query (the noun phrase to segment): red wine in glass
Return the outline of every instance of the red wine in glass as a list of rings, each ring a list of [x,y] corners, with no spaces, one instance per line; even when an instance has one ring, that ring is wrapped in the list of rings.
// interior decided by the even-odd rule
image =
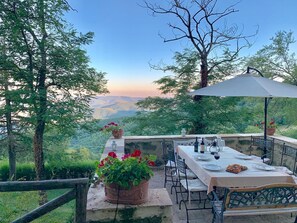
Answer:
[[[216,152],[214,155],[214,157],[216,160],[220,159],[220,154]]]

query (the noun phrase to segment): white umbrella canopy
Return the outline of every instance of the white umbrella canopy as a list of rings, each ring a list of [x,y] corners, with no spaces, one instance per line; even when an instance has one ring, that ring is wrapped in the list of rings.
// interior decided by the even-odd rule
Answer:
[[[277,97],[297,98],[297,86],[275,81],[267,78],[264,78],[260,71],[254,68],[248,67],[246,73],[213,85],[190,92],[189,95],[220,96],[243,97],[261,97],[265,98],[264,107],[264,156],[265,158],[266,154],[266,147],[267,135],[266,131],[267,121],[267,116],[268,98]],[[249,72],[251,69],[256,71],[262,76],[255,76]]]
[[[240,96],[249,97],[264,97],[268,98],[273,97],[280,97],[297,98],[297,86],[283,83],[279,82],[266,78],[254,75],[250,73],[246,73],[208,87],[202,88],[189,93],[191,95],[219,96],[223,96],[242,97]]]

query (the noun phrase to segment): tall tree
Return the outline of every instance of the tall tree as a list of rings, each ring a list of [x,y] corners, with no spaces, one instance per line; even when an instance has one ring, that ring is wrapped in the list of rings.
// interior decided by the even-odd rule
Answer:
[[[151,4],[149,0],[145,2],[145,7],[149,9],[153,14],[170,15],[172,19],[168,26],[173,30],[173,37],[163,37],[164,42],[187,40],[191,43],[193,47],[197,52],[200,62],[200,88],[208,86],[208,78],[213,69],[227,62],[231,62],[238,58],[238,54],[243,47],[249,46],[248,37],[243,35],[236,25],[228,26],[224,23],[226,18],[232,14],[239,11],[234,9],[234,5],[227,7],[221,11],[217,9],[217,0],[194,0],[190,1],[178,0],[172,0],[160,3]]]
[[[271,43],[263,46],[259,51],[257,51],[255,55],[247,59],[247,63],[257,68],[267,75],[267,77],[277,78],[281,78],[286,82],[292,84],[297,85],[297,61],[296,54],[292,50],[292,46],[295,42],[294,36],[292,31],[289,32],[285,31],[278,31],[275,36],[271,38]]]
[[[257,51],[255,55],[247,59],[246,63],[251,66],[256,67],[267,77],[280,80],[286,83],[297,85],[297,62],[296,53],[292,51],[294,49],[293,45],[295,42],[294,33],[291,31],[278,31],[270,40],[272,41],[268,44],[264,45],[261,49]],[[297,124],[296,114],[296,110],[297,106],[296,99],[275,98],[269,102],[269,109],[271,116],[278,122],[282,124]]]
[[[4,103],[4,105],[0,112],[1,116],[1,124],[0,126],[2,130],[2,135],[1,139],[2,143],[5,141],[8,143],[4,143],[7,147],[9,162],[9,179],[13,180],[15,179],[16,171],[16,157],[14,136],[13,132],[12,115],[13,111],[12,113],[11,91],[9,90],[8,75],[5,75],[3,71],[0,77],[1,83],[2,83],[0,97]]]
[[[172,0],[155,3],[150,3],[150,0],[145,0],[145,7],[149,9],[153,15],[166,15],[170,20],[169,27],[173,32],[173,36],[162,36],[164,42],[181,41],[185,41],[190,43],[197,59],[196,66],[192,70],[190,75],[195,76],[192,80],[195,80],[188,86],[188,90],[206,87],[210,81],[214,82],[231,75],[228,71],[237,72],[232,64],[239,59],[239,53],[242,48],[250,46],[248,39],[254,35],[248,36],[243,35],[236,25],[227,26],[227,17],[234,13],[238,12],[233,5],[223,8],[217,4],[217,0],[195,0],[191,1],[177,0]],[[207,131],[207,124],[201,120],[205,118],[202,112],[195,112],[195,108],[194,111],[196,119],[192,119],[192,126],[191,133],[195,133]],[[200,96],[195,96],[194,100],[198,102],[203,103]],[[180,77],[183,73],[175,72]],[[196,106],[205,108],[202,104]],[[165,79],[161,80],[162,84],[164,84]]]
[[[13,80],[12,75],[12,70],[9,68],[11,64],[9,60],[7,60],[6,53],[5,45],[2,37],[1,40],[0,61],[0,100],[2,105],[0,108],[0,112],[1,142],[1,147],[5,149],[8,153],[9,167],[9,179],[15,180],[16,174],[16,153],[17,147],[20,149],[19,143],[22,139],[21,134],[24,129],[19,123],[20,117],[18,113],[22,110],[23,103],[15,103],[21,100],[20,95],[22,91],[21,87]]]
[[[35,165],[37,180],[44,179],[44,135],[47,127],[54,125],[64,131],[73,129],[78,122],[90,117],[89,100],[96,93],[102,93],[107,92],[105,85],[106,81],[102,72],[97,72],[94,68],[88,67],[89,60],[82,46],[92,42],[93,33],[89,32],[85,34],[79,33],[63,19],[63,13],[72,9],[66,0],[3,0],[0,4],[0,35],[5,41],[7,52],[7,60],[12,61],[14,70],[13,78],[23,85],[26,110],[23,110],[27,123],[31,125],[33,129],[33,146]],[[2,69],[9,69],[7,66]]]

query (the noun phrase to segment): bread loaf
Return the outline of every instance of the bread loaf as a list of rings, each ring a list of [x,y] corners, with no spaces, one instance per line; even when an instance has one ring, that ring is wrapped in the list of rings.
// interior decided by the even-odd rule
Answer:
[[[229,172],[237,174],[240,172],[249,169],[245,166],[243,166],[239,164],[231,164],[233,165],[228,165],[226,169],[227,172]]]

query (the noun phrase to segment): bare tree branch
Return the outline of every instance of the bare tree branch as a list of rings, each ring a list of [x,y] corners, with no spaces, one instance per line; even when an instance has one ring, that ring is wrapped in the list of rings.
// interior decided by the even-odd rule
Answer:
[[[172,16],[173,21],[168,24],[173,31],[174,35],[171,37],[162,37],[165,42],[169,42],[183,40],[189,40],[192,44],[199,54],[201,63],[200,72],[201,87],[207,86],[209,73],[217,66],[221,65],[223,63],[232,61],[237,57],[242,48],[251,46],[250,45],[248,38],[255,36],[257,32],[249,36],[243,35],[236,25],[229,26],[223,25],[224,19],[234,13],[239,12],[235,8],[236,4],[231,5],[220,11],[216,9],[217,0],[194,0],[190,1],[178,0],[170,0],[165,3],[164,2],[152,4],[149,0],[145,0],[143,7],[147,8],[154,16],[158,14]],[[228,58],[219,59],[215,62],[209,65],[209,61],[214,61],[208,58],[216,51],[223,52],[226,48],[231,49]]]

